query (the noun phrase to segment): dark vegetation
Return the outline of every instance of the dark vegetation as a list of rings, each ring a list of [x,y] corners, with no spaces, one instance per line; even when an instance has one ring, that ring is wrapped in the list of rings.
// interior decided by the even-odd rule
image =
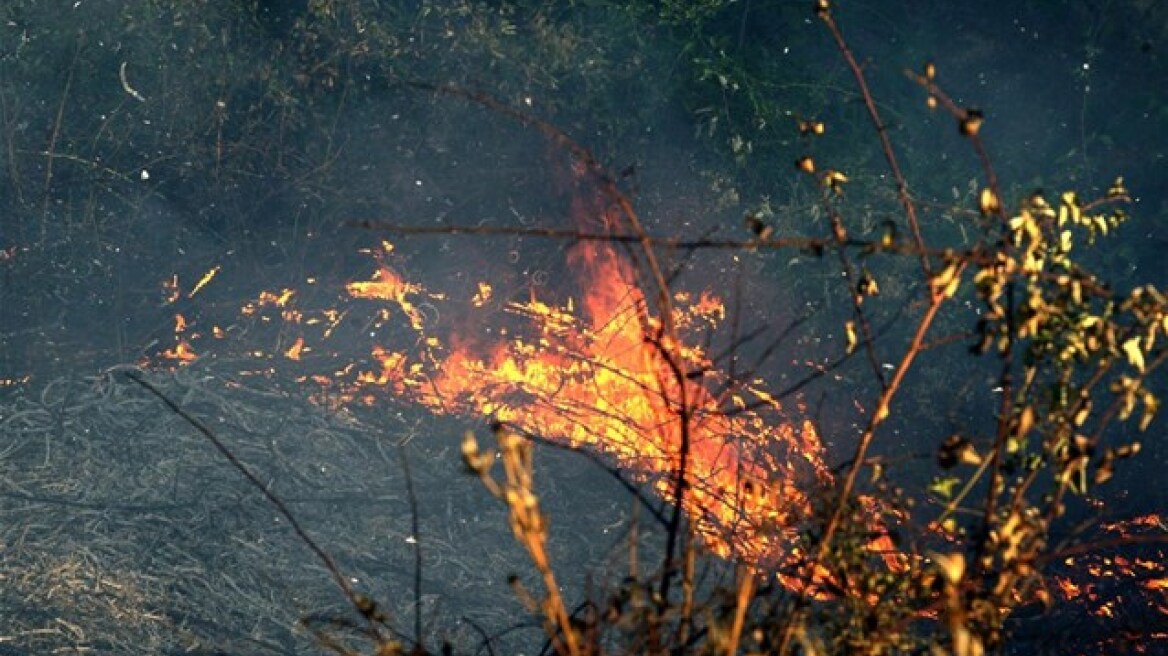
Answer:
[[[1091,132],[1085,92],[1080,127],[1060,146],[1039,121],[1032,140],[986,141],[1003,120],[967,105],[985,88],[930,62],[928,38],[872,57],[846,37],[853,22],[913,26],[861,6],[719,2],[607,3],[234,3],[152,1],[79,5],[80,26],[42,2],[7,3],[0,61],[5,180],[0,237],[0,428],[3,483],[0,649],[273,653],[643,653],[1102,653],[1165,650],[1163,569],[1121,567],[1120,562],[1164,563],[1165,504],[1124,470],[1155,476],[1165,464],[1159,407],[1168,334],[1163,271],[1139,244],[1164,242],[1162,229],[1132,228],[1164,215],[1153,199],[1128,219],[1144,159],[1092,157],[1129,135],[1121,127]],[[496,450],[456,436],[460,422],[417,419],[391,398],[375,409],[338,410],[310,405],[296,377],[335,366],[336,351],[274,376],[275,364],[241,347],[166,375],[117,365],[148,360],[170,342],[174,309],[235,330],[243,344],[283,344],[278,327],[233,317],[255,281],[353,278],[361,265],[357,250],[391,232],[418,271],[464,287],[490,277],[520,296],[560,264],[556,245],[602,239],[635,261],[648,316],[671,317],[672,291],[712,282],[732,304],[733,334],[716,343],[728,356],[756,362],[780,399],[804,401],[829,450],[835,478],[810,491],[814,511],[793,527],[790,554],[779,563],[729,562],[706,553],[683,512],[685,472],[675,472],[664,503],[601,457],[598,467],[547,447],[517,424],[493,425]],[[605,232],[566,225],[546,171],[572,161],[617,218]],[[661,396],[692,378],[668,320],[645,326],[666,377]],[[1132,1],[1116,24],[1148,58],[1165,35],[1154,6]],[[187,280],[220,265],[218,285],[174,308],[160,302],[158,284],[180,269]],[[1133,90],[1127,99],[1164,130],[1163,98]],[[1091,31],[1082,50],[1091,65],[1117,37]],[[669,398],[679,436],[696,420],[684,399]],[[1027,147],[1051,153],[1038,174],[1017,164]],[[365,534],[395,535],[394,550],[368,546]],[[313,638],[310,645],[281,631],[295,622]],[[682,158],[686,183],[672,170],[652,163]],[[579,480],[581,467],[624,483]],[[252,486],[201,445],[205,437]],[[1059,580],[1092,590],[1081,597],[1063,592]],[[743,338],[761,325],[770,348]],[[493,545],[478,562],[471,538]],[[427,492],[450,488],[442,509]],[[459,451],[471,476],[454,477]],[[452,249],[460,265],[434,263]],[[562,522],[578,540],[554,537]],[[780,324],[773,307],[793,308]],[[480,589],[507,580],[511,591]]]

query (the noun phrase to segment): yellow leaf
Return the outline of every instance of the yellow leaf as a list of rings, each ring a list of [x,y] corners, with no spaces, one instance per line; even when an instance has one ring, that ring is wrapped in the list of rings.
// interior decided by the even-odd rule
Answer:
[[[959,276],[955,276],[945,288],[943,294],[945,298],[952,298],[956,293],[960,285],[961,280]]]
[[[1132,337],[1123,343],[1122,348],[1126,356],[1129,363],[1139,372],[1143,374],[1145,365],[1143,352],[1141,348],[1139,337]]]
[[[1095,227],[1102,235],[1106,236],[1108,233],[1108,224],[1105,217],[1101,215],[1096,216],[1092,217],[1093,223]]]
[[[939,293],[946,298],[952,298],[956,292],[960,284],[959,263],[954,263],[947,266],[943,271],[932,278],[931,283],[934,293]]]
[[[847,343],[846,346],[846,353],[851,354],[856,348],[858,341],[855,329],[855,321],[847,321],[845,324],[845,331]]]
[[[928,489],[938,495],[947,499],[951,498],[956,487],[960,483],[960,479],[953,477],[937,478],[931,483]]]
[[[1061,202],[1058,225],[1062,226],[1067,219],[1074,223],[1079,223],[1081,218],[1081,213],[1076,194],[1072,190],[1061,194]]]

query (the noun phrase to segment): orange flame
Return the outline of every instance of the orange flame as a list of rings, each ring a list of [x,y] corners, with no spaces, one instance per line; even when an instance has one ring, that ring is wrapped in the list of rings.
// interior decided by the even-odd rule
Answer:
[[[305,349],[305,343],[303,337],[298,337],[291,347],[286,350],[284,354],[288,359],[298,361]]]
[[[422,332],[426,320],[418,306],[411,298],[420,295],[430,296],[432,298],[441,298],[441,295],[427,294],[420,284],[407,282],[396,272],[383,262],[383,256],[378,255],[379,260],[382,260],[382,265],[372,280],[352,282],[346,286],[348,293],[355,298],[390,301],[396,304],[408,318],[411,326],[416,331]],[[384,253],[388,255],[394,249],[390,242],[383,242]]]
[[[810,512],[810,501],[800,487],[809,482],[828,478],[818,437],[808,421],[799,426],[782,421],[779,402],[759,390],[732,396],[713,392],[729,382],[700,347],[674,343],[651,314],[629,263],[606,244],[579,244],[568,259],[585,286],[579,311],[570,299],[562,307],[535,299],[507,304],[506,311],[525,320],[524,334],[486,345],[468,336],[453,336],[449,348],[433,337],[422,340],[425,352],[419,358],[379,345],[371,351],[381,370],[359,373],[356,384],[384,386],[437,412],[479,415],[510,424],[527,433],[609,454],[623,467],[650,481],[665,498],[671,498],[684,440],[688,444],[686,510],[714,552],[747,558],[776,557],[796,516]],[[376,298],[395,302],[420,334],[423,322],[411,298],[430,295],[419,285],[406,282],[383,262],[372,280],[351,283],[346,287],[353,298]],[[681,330],[713,329],[725,314],[721,301],[707,292],[695,299],[679,293],[673,324]],[[482,285],[472,305],[484,296]]]

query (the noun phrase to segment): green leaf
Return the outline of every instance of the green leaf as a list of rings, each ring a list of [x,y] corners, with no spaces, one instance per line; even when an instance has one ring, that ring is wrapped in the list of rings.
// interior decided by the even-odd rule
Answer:
[[[951,498],[957,485],[961,482],[959,478],[955,477],[936,478],[929,486],[929,490],[946,499]]]

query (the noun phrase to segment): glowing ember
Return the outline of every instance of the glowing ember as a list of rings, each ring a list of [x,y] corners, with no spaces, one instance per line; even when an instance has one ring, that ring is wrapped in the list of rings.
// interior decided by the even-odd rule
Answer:
[[[188,341],[184,339],[178,342],[175,346],[162,352],[162,357],[171,360],[176,360],[185,363],[195,361],[198,357]]]
[[[221,269],[221,266],[215,266],[204,275],[189,293],[188,296],[192,297],[205,287],[218,273]]]
[[[472,305],[476,307],[482,307],[490,301],[493,295],[493,290],[492,286],[484,282],[478,282],[478,290],[471,300]]]

